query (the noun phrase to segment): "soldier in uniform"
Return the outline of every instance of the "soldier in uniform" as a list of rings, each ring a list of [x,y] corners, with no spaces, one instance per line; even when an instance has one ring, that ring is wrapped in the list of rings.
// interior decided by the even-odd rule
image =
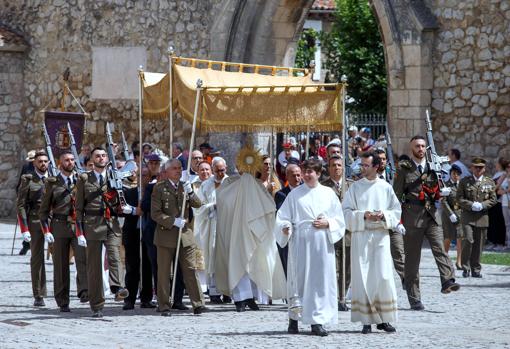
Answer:
[[[171,265],[175,258],[179,229],[182,229],[181,246],[179,253],[179,262],[183,275],[185,286],[190,296],[194,314],[198,315],[206,310],[198,276],[196,272],[195,249],[197,248],[192,229],[187,221],[189,214],[189,206],[196,208],[200,207],[201,203],[198,197],[194,194],[190,182],[180,182],[182,170],[181,161],[177,159],[171,159],[165,165],[167,179],[159,182],[154,187],[151,198],[151,217],[157,224],[154,239],[154,243],[157,248],[158,282],[157,286],[158,310],[165,316],[170,316],[170,285],[169,280],[171,272]],[[184,212],[185,217],[181,217],[183,199],[184,195],[189,195]]]
[[[435,260],[438,267],[441,281],[441,293],[448,293],[459,290],[460,285],[455,282],[453,264],[444,250],[443,235],[438,224],[438,220],[435,203],[440,199],[441,194],[445,196],[449,194],[449,190],[443,189],[439,190],[439,185],[436,173],[430,170],[425,158],[426,148],[426,142],[423,136],[415,136],[410,140],[411,152],[411,161],[404,160],[399,162],[399,166],[394,183],[394,190],[402,205],[402,221],[405,228],[404,243],[405,258],[404,275],[404,283],[412,310],[424,310],[421,298],[419,283],[419,265],[421,257],[421,249],[424,236],[428,240]]]
[[[456,165],[452,165],[450,172],[450,178],[444,185],[451,189],[451,194],[442,200],[442,210],[441,219],[444,236],[444,243],[445,251],[448,253],[450,246],[452,240],[457,240],[457,259],[456,263],[457,269],[461,269],[461,239],[463,238],[462,227],[460,223],[461,209],[456,197],[459,181],[461,177],[462,171],[460,167]]]
[[[46,181],[45,188],[39,212],[39,216],[46,241],[53,244],[54,286],[54,297],[61,312],[69,312],[70,274],[69,262],[70,246],[74,250],[77,273],[76,281],[78,294],[82,303],[88,300],[85,248],[78,245],[74,229],[74,190],[76,179],[73,171],[75,167],[74,155],[70,152],[63,152],[60,156],[60,174],[55,177],[49,177]],[[48,221],[51,213],[51,225]]]
[[[129,295],[128,290],[122,287],[120,273],[121,264],[120,247],[122,240],[122,233],[114,209],[106,199],[105,196],[108,190],[106,166],[109,160],[105,150],[101,148],[95,148],[91,155],[94,162],[94,170],[80,175],[76,185],[76,233],[79,245],[86,247],[87,270],[89,303],[94,317],[100,318],[103,316],[102,311],[105,302],[103,284],[102,245],[106,245],[109,270],[109,282],[111,292],[115,294],[115,301],[121,301]]]
[[[21,182],[17,198],[17,209],[18,221],[24,242],[30,242],[31,257],[30,261],[32,288],[34,299],[34,306],[45,306],[44,299],[47,293],[46,286],[46,280],[44,258],[44,245],[45,239],[42,231],[38,213],[40,207],[44,186],[44,182],[48,175],[47,171],[48,169],[49,158],[45,152],[37,152],[34,157],[34,169],[33,173],[24,174],[21,178]]]
[[[349,309],[345,302],[345,291],[349,288],[351,280],[350,245],[351,247],[351,232],[346,230],[344,240],[345,238],[345,279],[344,281],[343,268],[343,264],[342,239],[335,243],[336,266],[337,270],[338,298],[338,311],[348,311]],[[343,171],[342,158],[338,155],[329,156],[328,165],[328,172],[329,178],[321,183],[323,185],[332,188],[341,203],[342,201],[342,179]],[[350,184],[348,181],[347,186],[348,188]],[[342,287],[344,282],[345,287]]]
[[[482,278],[480,259],[484,247],[484,243],[487,236],[487,230],[489,222],[488,215],[488,209],[495,205],[497,201],[494,181],[490,177],[484,176],[485,170],[486,160],[477,157],[472,160],[471,168],[473,175],[463,178],[460,182],[457,193],[457,199],[461,207],[461,222],[465,237],[462,248],[462,259],[463,277],[469,277],[470,272],[472,277]]]

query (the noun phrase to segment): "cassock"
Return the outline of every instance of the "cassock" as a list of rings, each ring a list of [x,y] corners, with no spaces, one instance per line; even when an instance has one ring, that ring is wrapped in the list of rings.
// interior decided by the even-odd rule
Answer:
[[[214,260],[216,286],[219,292],[226,295],[232,295],[234,301],[240,301],[250,298],[259,298],[260,292],[274,299],[283,298],[285,294],[285,278],[278,254],[273,232],[275,219],[275,205],[272,197],[262,185],[251,175],[246,173],[239,176],[233,176],[226,179],[216,191],[217,220],[216,241]]]
[[[388,230],[396,227],[400,221],[401,207],[392,187],[384,180],[380,179],[370,180],[364,178],[353,183],[348,190],[343,202],[343,208],[347,229],[352,232],[351,249],[351,322],[360,322],[364,325],[387,323],[397,321],[397,298],[393,270],[393,264],[390,249],[390,239]],[[384,215],[384,220],[375,222],[364,219],[365,211],[382,211]]]
[[[284,248],[289,243],[289,252],[287,270],[287,290],[289,302],[289,317],[294,320],[298,320],[306,324],[333,324],[338,323],[336,269],[334,243],[340,240],[345,234],[345,224],[340,202],[332,189],[320,184],[313,188],[303,184],[290,192],[277,214],[275,230],[275,234],[279,245]],[[321,215],[328,220],[329,229],[317,229],[312,226],[312,222]],[[296,312],[291,309],[296,298],[302,306],[302,311]],[[292,232],[289,236],[282,233],[283,228],[289,223],[291,227]]]

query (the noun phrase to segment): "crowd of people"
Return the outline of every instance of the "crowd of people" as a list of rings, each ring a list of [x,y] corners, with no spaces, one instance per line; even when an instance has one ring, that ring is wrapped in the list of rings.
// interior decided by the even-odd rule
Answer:
[[[186,291],[196,316],[206,311],[205,294],[211,304],[233,303],[234,311],[259,310],[259,304],[270,304],[273,299],[284,299],[289,305],[288,333],[299,333],[299,322],[311,325],[312,335],[325,336],[329,334],[324,326],[338,323],[338,311],[351,311],[351,321],[363,323],[362,333],[372,332],[372,323],[385,332],[396,332],[397,300],[393,269],[397,273],[413,310],[425,310],[421,300],[419,270],[422,242],[427,238],[438,267],[441,292],[446,294],[460,290],[448,251],[454,240],[457,247],[457,267],[464,277],[482,277],[480,260],[488,230],[490,239],[501,239],[500,232],[490,234],[495,224],[506,223],[505,246],[510,244],[510,165],[501,159],[494,178],[485,176],[486,160],[474,157],[469,170],[461,161],[460,151],[449,150],[450,166],[444,178],[439,178],[425,158],[427,144],[423,136],[415,136],[409,142],[409,156],[394,157],[398,164],[388,164],[388,149],[383,136],[373,141],[370,129],[351,126],[345,153],[339,136],[313,137],[298,143],[294,137],[287,137],[276,159],[260,154],[249,147],[239,154],[236,164],[228,164],[218,151],[205,142],[187,154],[181,144],[174,143],[169,157],[150,144],[133,143],[130,151],[114,148],[116,169],[110,168],[111,162],[104,148],[84,144],[77,159],[67,150],[59,155],[58,176],[48,176],[49,157],[43,150],[32,152],[20,178],[17,203],[18,219],[24,245],[21,253],[31,252],[30,263],[34,306],[43,306],[47,295],[44,256],[45,241],[51,249],[54,267],[54,298],[61,312],[70,312],[70,252],[75,255],[77,295],[82,303],[89,303],[93,317],[103,317],[105,292],[111,292],[127,311],[134,309],[139,298],[141,308],[154,308],[164,316],[172,315],[172,310],[189,310],[182,300]],[[125,173],[121,192],[112,189],[110,172]],[[344,162],[350,167],[352,175],[345,176]],[[85,171],[76,171],[76,162],[80,162]],[[349,287],[351,302],[347,302]]]

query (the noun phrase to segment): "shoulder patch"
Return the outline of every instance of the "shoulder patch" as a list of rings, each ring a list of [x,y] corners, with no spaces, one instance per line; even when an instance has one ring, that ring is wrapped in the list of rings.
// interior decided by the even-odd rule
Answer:
[[[88,179],[89,175],[88,173],[82,173],[81,175],[80,173],[80,178],[84,181],[86,181]]]
[[[26,174],[22,175],[22,179],[25,180],[31,180],[33,177],[33,175],[29,173],[30,174]]]
[[[408,160],[401,160],[400,162],[399,160],[398,166],[401,168],[409,170],[412,168],[412,165],[410,161]]]
[[[55,177],[49,177],[45,180],[49,183],[53,183],[57,182],[57,178]]]

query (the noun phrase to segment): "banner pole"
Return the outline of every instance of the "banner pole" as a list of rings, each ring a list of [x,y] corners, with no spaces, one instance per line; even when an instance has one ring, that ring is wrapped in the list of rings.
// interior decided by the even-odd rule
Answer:
[[[173,67],[174,47],[170,45],[168,49],[169,65],[169,151],[170,159],[172,158],[173,134],[173,72],[172,65]]]
[[[342,147],[348,147],[346,136],[346,121],[345,110],[346,90],[346,86],[347,78],[344,74],[341,78],[342,82],[342,87],[340,91],[339,97],[341,104],[342,116]],[[340,302],[345,305],[346,282],[346,270],[345,266],[346,256],[346,242],[345,244],[346,239],[345,234],[342,240],[342,293]],[[342,200],[344,200],[347,186],[346,179],[346,168],[347,160],[344,154],[342,164],[343,169],[342,174],[342,186],[341,190],[342,196]],[[342,152],[345,154],[347,152]]]
[[[192,130],[190,141],[190,149],[189,154],[191,155],[194,146],[194,142],[196,129],[196,125],[199,108],[200,97],[203,83],[201,79],[198,79],[196,85],[197,86],[194,113],[193,119]],[[176,253],[174,263],[174,270],[172,282],[172,288],[171,293],[170,304],[173,305],[175,293],[176,280],[176,276],[178,264],[180,249],[182,233],[182,226],[179,230],[177,244]],[[180,217],[184,218],[185,214],[187,197],[186,193],[183,197],[183,201],[181,209],[181,213]],[[191,161],[188,161],[186,170],[189,174],[191,165]]]

